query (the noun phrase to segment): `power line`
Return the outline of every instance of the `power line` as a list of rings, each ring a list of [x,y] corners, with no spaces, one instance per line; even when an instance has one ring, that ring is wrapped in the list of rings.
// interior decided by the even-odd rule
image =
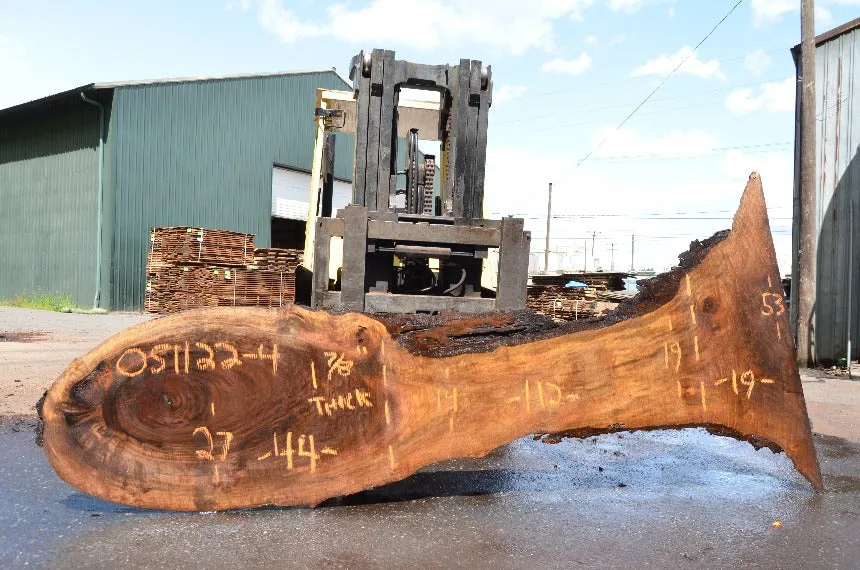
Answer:
[[[607,118],[600,120],[593,120],[574,123],[563,123],[546,126],[539,126],[536,128],[528,128],[524,129],[520,128],[508,129],[507,131],[503,130],[499,133],[494,132],[494,136],[498,134],[505,135],[516,134],[520,134],[525,130],[530,132],[534,132],[586,125],[603,123],[607,122]],[[706,103],[681,107],[676,107],[646,112],[639,115],[663,114],[698,108],[713,106],[722,103],[722,101],[714,101]]]
[[[675,221],[691,220],[693,221],[716,220],[732,220],[735,216],[699,216],[695,217],[691,216],[637,216],[618,214],[561,214],[557,215],[553,215],[551,219],[586,219],[609,218],[620,218],[643,221],[664,221],[668,220]],[[530,216],[526,217],[520,216],[516,216],[528,220],[545,220],[546,216]],[[794,219],[791,217],[769,217],[769,220],[789,220]]]
[[[595,158],[594,160],[620,160],[655,159],[680,159],[705,157],[718,152],[722,152],[732,150],[767,149],[782,146],[793,145],[795,141],[782,141],[778,142],[744,145],[739,145],[719,147],[712,148],[705,152],[697,155],[662,156],[654,153],[635,155],[627,155],[603,156]]]
[[[602,139],[599,144],[587,153],[576,165],[577,168],[582,164],[607,141],[612,135],[623,127],[657,92],[696,51],[719,27],[737,8],[741,4],[743,0],[738,0],[728,12],[696,45],[685,58],[646,96],[618,125],[613,132]]]
[[[587,108],[571,111],[569,107],[566,107],[567,111],[563,113],[537,115],[529,117],[521,117],[505,121],[495,122],[494,125],[502,125],[567,115],[579,112],[584,113],[628,107],[628,106],[637,102],[632,101],[619,104],[606,106]],[[655,98],[651,101],[666,101],[715,93],[756,86],[781,81],[783,77],[749,83],[737,84],[730,86],[675,95],[665,97]]]
[[[598,87],[639,80],[650,78],[650,74],[638,76],[626,77],[597,83],[591,82],[583,85],[581,84],[571,88],[544,92],[532,93],[511,98],[506,100],[506,102],[523,100],[556,95],[577,91],[581,91],[586,87]],[[715,61],[724,62],[741,60],[745,58],[747,54],[720,58],[714,58]],[[794,46],[785,46],[783,47],[775,48],[764,51],[764,53],[775,53],[789,50]]]
[[[635,214],[638,216],[659,219],[660,216],[688,216],[694,214],[706,215],[721,214],[734,214],[735,210],[698,210],[696,211],[664,212],[648,212]],[[570,217],[628,217],[630,214],[609,213],[591,212],[593,213],[569,214],[559,214],[553,217],[565,216]],[[497,216],[507,216],[524,217],[524,219],[545,219],[542,217],[528,217],[528,213],[519,213],[509,214],[498,212],[494,212],[490,215]],[[768,211],[783,210],[793,206],[772,206],[767,208]],[[773,217],[769,219],[793,219],[791,218],[785,218]],[[730,219],[729,217],[724,219]]]
[[[671,239],[675,240],[682,239],[704,239],[708,236],[692,233],[668,235],[648,235],[636,233],[636,241],[643,240],[662,240]],[[555,234],[552,238],[553,241],[561,240],[568,241],[587,241],[591,239],[591,235],[583,236],[562,236],[556,237]],[[791,231],[772,231],[772,235],[783,235],[787,236],[791,235]],[[604,242],[619,238],[617,237],[597,237],[596,240]]]

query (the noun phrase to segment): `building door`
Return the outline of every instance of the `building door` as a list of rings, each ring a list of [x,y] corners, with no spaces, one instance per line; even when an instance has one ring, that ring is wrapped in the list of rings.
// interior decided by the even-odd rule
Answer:
[[[272,171],[272,247],[304,249],[305,229],[308,214],[311,178],[310,173],[275,165]],[[350,202],[352,189],[349,183],[335,180],[332,204],[334,211],[344,207]]]

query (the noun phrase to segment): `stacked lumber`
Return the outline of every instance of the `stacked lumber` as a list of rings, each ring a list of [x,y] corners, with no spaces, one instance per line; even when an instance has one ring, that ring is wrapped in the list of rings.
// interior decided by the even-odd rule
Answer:
[[[557,322],[585,319],[603,316],[607,312],[613,309],[622,299],[621,292],[624,288],[624,273],[612,273],[596,272],[553,275],[537,275],[532,277],[532,285],[528,286],[527,307],[552,319]],[[571,281],[577,281],[587,286],[583,288],[566,288],[565,285]]]
[[[620,303],[632,299],[635,295],[637,291],[629,291],[625,290],[623,291],[601,291],[597,293],[597,297],[602,301],[614,303]]]
[[[253,264],[256,268],[273,271],[284,272],[295,272],[297,266],[301,264],[303,259],[303,251],[296,249],[264,248],[259,248],[254,250]]]
[[[191,266],[177,266],[163,269],[147,277],[145,311],[157,313],[172,313],[197,308],[223,306],[246,306],[277,307],[295,301],[295,272],[285,272],[240,268],[227,268]]]
[[[150,235],[150,247],[147,264],[145,311],[157,313],[172,313],[195,308],[226,306],[247,306],[276,307],[295,302],[295,270],[301,262],[302,251],[270,248],[254,249],[254,235],[225,231],[183,227],[153,228]]]
[[[530,286],[528,290],[527,307],[556,321],[566,321],[590,318],[595,316],[595,299],[587,297],[584,289],[570,289],[542,286]]]
[[[254,235],[228,231],[179,226],[175,227],[153,228],[150,232],[150,245],[148,267],[154,270],[179,264],[212,264],[220,266],[246,266],[252,264],[255,250]]]

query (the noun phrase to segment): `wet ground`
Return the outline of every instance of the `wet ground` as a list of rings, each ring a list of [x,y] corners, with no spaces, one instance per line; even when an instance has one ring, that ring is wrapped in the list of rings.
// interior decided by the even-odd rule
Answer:
[[[856,568],[860,555],[860,446],[837,438],[815,436],[825,478],[826,492],[815,494],[784,455],[698,430],[612,434],[550,445],[522,438],[481,459],[452,461],[421,472],[401,482],[330,502],[316,508],[263,508],[220,513],[169,513],[128,508],[85,496],[58,479],[33,441],[32,433],[20,426],[0,428],[0,567],[154,567],[307,567],[320,565],[351,568],[560,567]]]
[[[0,404],[0,568],[274,567],[507,568],[539,567],[628,568],[860,568],[860,382],[804,375],[803,383],[814,431],[840,436],[815,435],[826,491],[815,494],[784,455],[698,430],[619,433],[549,445],[528,439],[517,440],[480,459],[458,460],[428,468],[404,481],[327,503],[317,508],[263,508],[220,513],[170,513],[133,509],[89,497],[63,483],[53,472],[32,436],[33,404],[68,363],[117,331],[150,317],[137,314],[71,315],[0,308]]]

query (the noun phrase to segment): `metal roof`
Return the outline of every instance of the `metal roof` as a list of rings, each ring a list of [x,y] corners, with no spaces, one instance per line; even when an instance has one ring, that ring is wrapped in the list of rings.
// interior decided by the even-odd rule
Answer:
[[[816,47],[820,46],[837,38],[838,37],[851,32],[860,28],[860,18],[857,18],[819,35],[815,37],[815,43]],[[798,57],[802,45],[799,43],[791,49],[796,65],[799,61]]]
[[[352,83],[340,75],[334,67],[329,69],[317,69],[254,73],[188,77],[150,79],[91,83],[53,94],[37,99],[21,103],[11,107],[0,109],[0,115],[3,115],[65,98],[71,96],[76,96],[83,91],[102,90],[129,87],[165,84],[233,80],[256,78],[277,77],[293,75],[305,75],[325,73],[335,73],[347,86]]]

